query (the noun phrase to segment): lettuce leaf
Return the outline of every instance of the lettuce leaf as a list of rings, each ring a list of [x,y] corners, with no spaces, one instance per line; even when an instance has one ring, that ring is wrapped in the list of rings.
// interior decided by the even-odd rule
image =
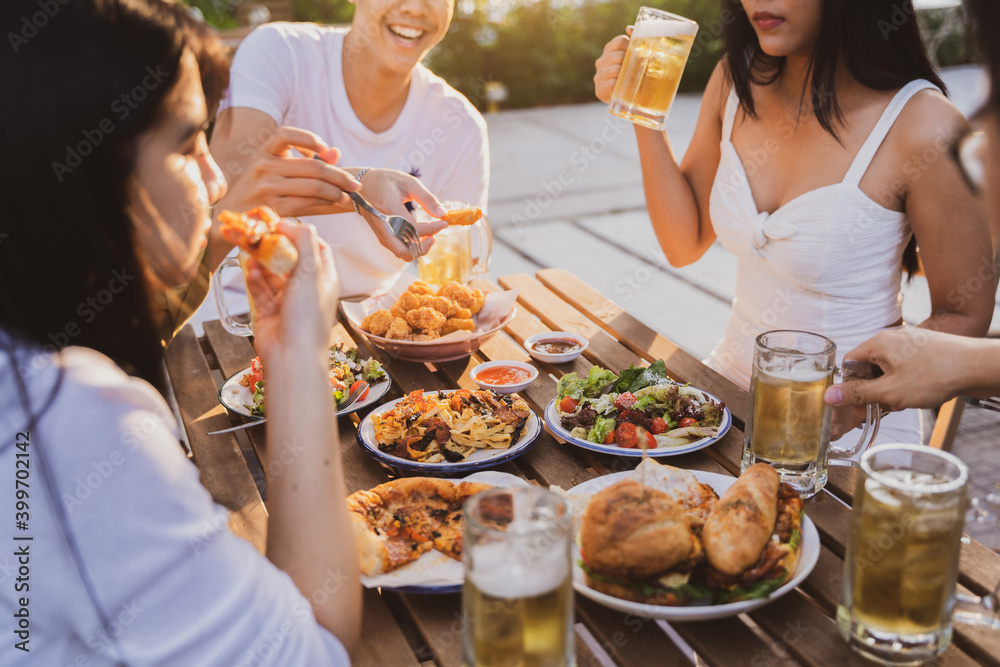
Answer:
[[[598,366],[593,366],[590,370],[584,389],[585,394],[592,397],[597,397],[613,386],[618,377],[615,373]]]
[[[557,394],[559,399],[570,397],[578,400],[583,397],[584,387],[584,382],[580,380],[575,372],[571,372],[564,375],[560,378],[557,384]]]
[[[729,591],[721,594],[717,602],[721,604],[741,601],[753,599],[761,599],[769,597],[771,593],[781,587],[787,579],[789,573],[784,573],[779,576],[772,579],[756,581],[745,586],[738,586]]]
[[[678,587],[669,588],[662,586],[657,586],[641,581],[632,581],[611,576],[595,573],[585,561],[581,560],[577,562],[592,580],[626,587],[644,596],[653,596],[666,592],[673,592],[681,597],[685,597],[695,600],[704,600],[713,598],[711,591],[699,583],[688,583]]]
[[[615,417],[606,417],[598,414],[594,424],[587,435],[587,440],[597,443],[603,443],[609,433],[615,429],[616,421]]]
[[[639,390],[670,379],[666,373],[665,364],[662,359],[658,359],[648,367],[637,367],[633,365],[622,371],[614,389],[617,393],[630,392],[634,393]]]

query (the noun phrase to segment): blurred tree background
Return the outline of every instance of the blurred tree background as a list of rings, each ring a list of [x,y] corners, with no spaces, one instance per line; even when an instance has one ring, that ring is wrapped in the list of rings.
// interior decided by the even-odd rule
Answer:
[[[681,84],[681,91],[702,90],[721,52],[718,2],[702,0],[512,0],[504,3],[504,12],[498,12],[496,0],[458,0],[449,35],[427,58],[427,65],[463,93],[480,108],[485,107],[484,88],[488,81],[502,82],[510,93],[503,107],[515,108],[596,101],[593,89],[594,62],[600,55],[605,44],[632,23],[641,5],[652,6],[688,17],[698,22],[701,27]]]
[[[446,38],[427,56],[426,65],[463,93],[480,109],[486,109],[485,93],[489,82],[501,82],[509,92],[503,108],[517,108],[596,101],[593,90],[594,63],[606,43],[632,23],[641,5],[663,9],[696,20],[700,27],[680,87],[680,91],[702,91],[721,53],[722,24],[718,0],[455,0],[454,18]],[[933,33],[941,29],[935,47],[941,66],[969,62],[964,19],[928,12],[921,16],[922,26]],[[349,24],[355,8],[348,0],[275,0],[272,4],[292,5],[297,20],[328,24]],[[208,23],[222,30],[235,26],[236,4],[255,0],[180,0],[200,10]]]

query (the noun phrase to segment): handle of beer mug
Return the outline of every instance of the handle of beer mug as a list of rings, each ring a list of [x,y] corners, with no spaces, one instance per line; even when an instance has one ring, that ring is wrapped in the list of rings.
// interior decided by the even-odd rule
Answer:
[[[251,336],[253,332],[252,326],[235,320],[229,312],[223,296],[224,286],[221,279],[224,270],[228,268],[241,268],[238,257],[227,257],[220,265],[212,277],[216,304],[220,317],[221,322],[226,331],[236,336]]]
[[[856,466],[857,462],[853,460],[859,453],[863,452],[874,443],[879,431],[881,411],[877,405],[869,404],[866,407],[866,417],[860,437],[853,446],[846,448],[836,446],[830,442],[828,458],[828,465],[837,466]],[[845,359],[838,373],[844,381],[852,379],[870,379],[881,374],[881,370],[876,366],[863,362],[857,362]]]
[[[983,597],[957,592],[954,610],[954,621],[961,623],[987,627],[995,630],[1000,628],[1000,580],[991,592]],[[1000,531],[1000,493],[990,493],[984,496],[972,499],[965,523],[984,523],[990,526],[994,532]]]
[[[488,278],[489,265],[491,260],[492,244],[493,235],[489,224],[485,215],[471,227],[478,232],[479,244],[479,253],[474,262],[472,269],[471,277],[484,279]]]

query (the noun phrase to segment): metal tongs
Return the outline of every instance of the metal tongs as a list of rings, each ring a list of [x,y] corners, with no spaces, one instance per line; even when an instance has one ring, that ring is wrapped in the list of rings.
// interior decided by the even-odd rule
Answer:
[[[353,391],[351,391],[345,401],[337,407],[338,412],[341,412],[357,401],[362,394],[369,388],[369,384],[363,380]],[[209,435],[223,434],[263,424],[268,420],[264,418],[257,420],[251,421],[232,427],[207,433]]]

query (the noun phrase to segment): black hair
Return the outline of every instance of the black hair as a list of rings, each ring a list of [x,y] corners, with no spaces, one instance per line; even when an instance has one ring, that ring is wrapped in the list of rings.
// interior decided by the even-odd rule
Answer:
[[[802,92],[803,102],[808,91],[814,114],[822,128],[839,141],[836,127],[842,124],[843,117],[836,90],[837,72],[841,57],[852,76],[861,84],[874,90],[895,90],[914,80],[926,79],[947,95],[947,89],[931,63],[921,39],[912,0],[822,0],[821,27],[809,65],[806,86]],[[751,85],[767,85],[774,82],[784,70],[785,59],[764,54],[752,25],[739,0],[721,0],[723,18],[731,17],[736,20],[723,21],[726,73],[739,99],[741,107],[751,118],[756,116]],[[911,278],[919,271],[916,240],[912,237],[903,253],[902,267]]]
[[[932,66],[921,40],[912,0],[822,0],[821,26],[809,68],[809,95],[814,112],[820,125],[835,138],[843,116],[836,94],[837,70],[841,57],[852,76],[863,85],[876,90],[895,90],[916,79],[926,79],[946,93],[946,87]],[[784,70],[785,58],[766,55],[762,50],[754,30],[739,0],[721,0],[723,16],[736,18],[722,23],[727,73],[745,112],[752,117],[756,115],[751,85],[767,85],[774,82]]]
[[[1000,113],[1000,43],[997,39],[995,33],[1000,24],[1000,4],[993,0],[965,0],[965,4],[973,21],[978,49],[986,62],[986,68],[990,83],[990,88],[985,109]]]
[[[13,27],[0,54],[0,78],[5,84],[5,101],[0,110],[5,159],[0,162],[0,292],[0,328],[16,343],[56,351],[68,345],[83,345],[107,355],[128,372],[163,390],[161,336],[153,312],[137,242],[135,223],[128,211],[128,188],[136,157],[136,140],[169,113],[169,94],[179,80],[181,55],[188,48],[197,58],[210,111],[216,106],[228,82],[228,70],[219,41],[181,5],[159,0],[77,0],[51,3],[48,11],[36,0],[6,0],[0,10],[4,25]]]

